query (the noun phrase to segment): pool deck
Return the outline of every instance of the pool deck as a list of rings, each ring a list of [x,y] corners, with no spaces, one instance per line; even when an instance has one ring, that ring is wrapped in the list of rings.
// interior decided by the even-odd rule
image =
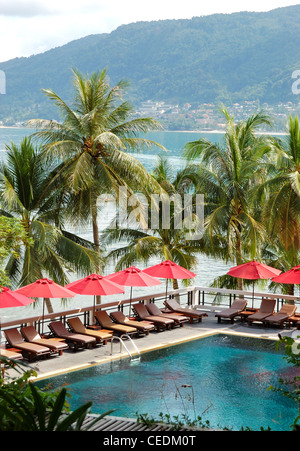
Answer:
[[[202,322],[185,323],[183,327],[176,327],[173,329],[160,332],[152,332],[148,335],[133,339],[141,354],[148,351],[178,344],[196,339],[217,333],[234,334],[259,338],[272,339],[278,340],[278,334],[292,336],[295,338],[300,334],[294,327],[281,329],[277,327],[266,328],[261,324],[255,323],[250,327],[247,322],[242,322],[238,319],[232,324],[227,319],[218,324],[215,315],[216,311],[208,307],[200,310],[205,312],[208,316],[203,318]],[[71,349],[64,351],[63,356],[53,355],[49,359],[33,361],[30,365],[38,373],[38,379],[45,378],[77,370],[122,358],[128,358],[128,353],[123,349],[120,354],[120,345],[118,341],[114,341],[113,346],[113,355],[111,355],[111,345],[109,341],[106,345],[99,345],[95,348],[89,349],[82,349],[76,352]],[[136,356],[136,352],[130,342],[126,339],[126,345],[131,353]],[[12,377],[16,376],[16,372],[12,370],[7,371]]]

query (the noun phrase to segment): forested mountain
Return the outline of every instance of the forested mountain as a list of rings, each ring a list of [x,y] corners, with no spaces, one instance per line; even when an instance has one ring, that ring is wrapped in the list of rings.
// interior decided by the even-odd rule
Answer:
[[[225,102],[228,106],[232,102],[241,102],[245,100],[258,100],[272,104],[284,101],[299,101],[292,92],[292,74],[294,70],[300,70],[300,5],[282,8],[264,13],[255,13],[247,12],[196,17],[188,20],[168,20],[148,22],[140,22],[122,26],[108,34],[91,35],[50,51],[27,58],[17,58],[0,64],[0,69],[6,73],[6,95],[0,95],[0,120],[7,120],[9,117],[15,121],[35,117],[56,117],[49,102],[41,92],[41,88],[51,88],[66,100],[71,98],[71,68],[75,67],[84,73],[101,70],[106,66],[113,85],[123,78],[130,80],[129,98],[137,107],[141,101],[150,99],[182,104],[188,102],[194,105],[207,102]]]

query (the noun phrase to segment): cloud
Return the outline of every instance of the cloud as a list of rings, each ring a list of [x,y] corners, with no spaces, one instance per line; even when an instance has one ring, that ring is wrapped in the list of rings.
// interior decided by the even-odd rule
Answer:
[[[0,0],[0,62],[6,61],[15,57],[28,56],[46,51],[51,48],[63,45],[71,41],[91,34],[104,33],[109,33],[121,25],[139,21],[187,18],[215,13],[245,10],[266,10],[289,4],[293,4],[293,0],[229,0],[220,4],[220,0],[212,0],[208,2],[195,2],[195,0],[186,0],[182,2],[171,0],[153,0],[149,3],[138,0]]]
[[[56,14],[57,10],[47,2],[42,2],[38,0],[25,0],[27,1],[21,0],[2,0],[0,8],[0,16],[15,17],[21,17],[28,18],[37,16],[42,15],[49,15]]]

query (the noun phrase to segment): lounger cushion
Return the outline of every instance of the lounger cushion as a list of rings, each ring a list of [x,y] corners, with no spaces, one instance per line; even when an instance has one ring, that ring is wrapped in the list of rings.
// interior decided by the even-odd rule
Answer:
[[[162,316],[162,317],[172,319],[177,322],[185,322],[189,320],[189,318],[183,315],[174,313],[164,313],[160,310],[156,304],[152,303],[148,304],[147,303],[146,307],[148,311],[151,315]]]
[[[76,317],[75,318],[71,318],[67,320],[68,323],[74,333],[77,333],[85,335],[96,338],[97,342],[111,338],[112,334],[113,333],[106,332],[99,330],[92,330],[85,328],[84,324],[81,322],[80,318]]]
[[[254,321],[260,321],[264,319],[268,316],[269,316],[269,313],[257,312],[252,315],[250,315],[247,319],[247,321],[253,322]]]
[[[283,322],[288,319],[290,315],[282,314],[279,313],[272,315],[265,318],[265,321],[269,323],[279,323]]]
[[[297,307],[293,305],[285,304],[284,304],[278,313],[273,314],[269,316],[264,320],[269,323],[281,323],[288,319],[289,317],[293,316],[296,311]]]
[[[0,348],[0,355],[5,357],[9,359],[18,360],[22,360],[23,358],[21,352],[19,352],[11,351],[7,349]]]
[[[96,341],[95,337],[90,337],[79,334],[72,333],[67,330],[61,321],[56,321],[58,322],[53,322],[49,324],[49,327],[57,337],[63,338],[71,341],[84,344],[95,343]]]
[[[268,316],[275,312],[274,311],[276,303],[276,300],[272,299],[263,299],[261,303],[261,305],[259,311],[249,316],[247,319],[248,322],[259,321],[265,320],[264,319]]]
[[[235,299],[230,308],[222,310],[221,312],[216,313],[215,317],[231,318],[237,315],[245,309],[247,305],[247,301],[242,299]]]
[[[202,313],[194,309],[186,308],[181,307],[174,299],[169,299],[165,301],[165,305],[172,310],[176,312],[183,313],[187,315],[188,316],[192,316],[190,315],[202,317],[203,316],[207,316],[207,314],[206,313]]]
[[[102,327],[106,329],[110,329],[116,332],[130,333],[134,333],[138,331],[137,330],[136,327],[126,326],[121,324],[117,324],[113,323],[113,322],[109,316],[106,311],[102,310],[104,311],[99,311],[95,313],[95,317]]]
[[[28,326],[20,329],[22,334],[28,342],[33,343],[40,344],[58,352],[69,348],[67,344],[63,342],[59,342],[50,338],[48,338],[42,339],[41,337],[34,328],[33,326]]]
[[[136,328],[141,331],[150,330],[156,329],[153,323],[149,321],[137,321],[129,320],[129,318],[124,315],[121,311],[111,312],[111,317],[120,324],[132,326]]]
[[[30,352],[36,355],[40,355],[49,354],[51,350],[47,347],[41,345],[30,343],[25,342],[17,329],[9,329],[4,331],[5,336],[7,340],[11,346],[25,351]]]
[[[160,316],[150,315],[146,308],[144,304],[140,303],[139,304],[135,304],[134,307],[133,307],[140,319],[152,321],[157,324],[167,325],[171,325],[174,324],[174,320],[168,319],[169,318],[164,318]]]

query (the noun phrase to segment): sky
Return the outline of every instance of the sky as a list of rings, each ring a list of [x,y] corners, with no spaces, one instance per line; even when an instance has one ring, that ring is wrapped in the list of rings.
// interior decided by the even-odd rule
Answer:
[[[146,21],[172,19],[187,19],[197,16],[203,16],[218,13],[230,13],[242,11],[267,11],[277,8],[297,4],[297,0],[292,1],[284,0],[236,0],[218,1],[212,0],[208,1],[190,0],[151,0],[147,2],[140,0],[0,0],[0,63],[16,57],[27,57],[65,44],[69,42],[92,34],[109,33],[121,25],[141,21]]]

